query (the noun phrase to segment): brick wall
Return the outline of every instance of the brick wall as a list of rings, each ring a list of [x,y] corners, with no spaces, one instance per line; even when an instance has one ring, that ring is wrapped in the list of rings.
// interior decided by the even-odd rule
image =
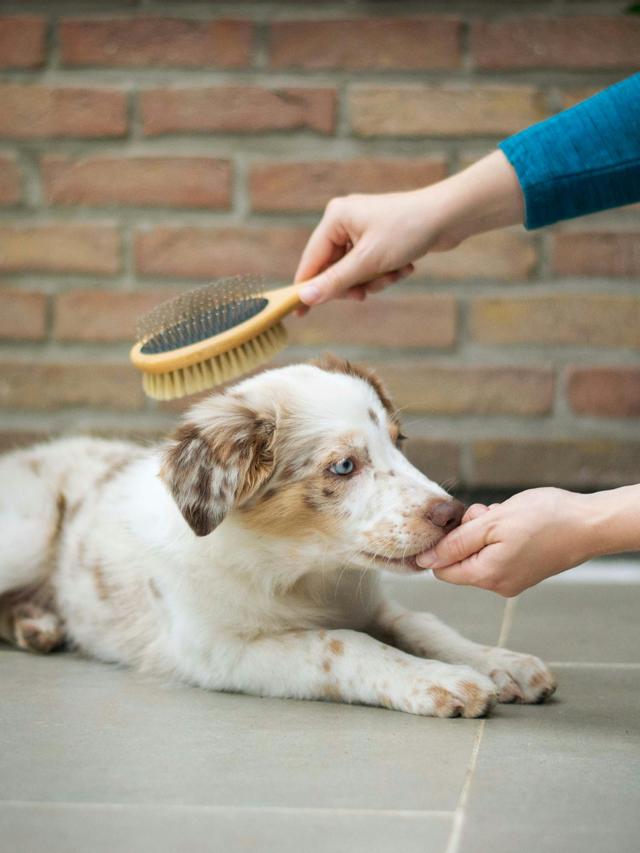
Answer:
[[[116,434],[155,435],[173,424],[179,405],[159,406],[145,399],[126,355],[136,316],[165,295],[221,275],[259,272],[272,282],[288,282],[305,241],[326,201],[334,194],[407,188],[436,181],[490,150],[498,140],[631,73],[640,56],[640,16],[623,15],[624,4],[609,2],[226,2],[24,2],[0,4],[0,444],[5,447],[47,434],[82,430]],[[637,206],[534,233],[516,229],[474,238],[452,253],[435,255],[420,263],[414,279],[363,305],[333,303],[289,324],[292,342],[284,358],[298,360],[328,348],[379,367],[405,412],[410,454],[434,476],[468,490],[507,490],[542,482],[589,488],[640,480],[640,291],[640,214]]]

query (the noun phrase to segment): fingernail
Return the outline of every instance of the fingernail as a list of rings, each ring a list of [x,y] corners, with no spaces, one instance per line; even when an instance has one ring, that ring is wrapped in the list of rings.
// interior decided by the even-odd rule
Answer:
[[[430,550],[421,554],[416,557],[416,561],[419,566],[423,568],[433,569],[438,567],[438,560],[436,554],[434,550]]]
[[[318,287],[314,285],[310,284],[302,287],[299,292],[299,295],[303,302],[307,304],[313,304],[320,296],[320,291]]]

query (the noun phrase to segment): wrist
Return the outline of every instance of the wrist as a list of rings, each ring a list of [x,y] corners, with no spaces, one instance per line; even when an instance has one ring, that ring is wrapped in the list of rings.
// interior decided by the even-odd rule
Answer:
[[[502,152],[498,149],[465,169],[436,185],[440,195],[439,202],[440,233],[442,242],[454,246],[471,236],[511,225],[522,224],[524,220],[524,201],[521,188],[514,170]]]
[[[601,556],[640,549],[640,486],[634,485],[580,496],[584,499],[586,515],[585,525],[587,542],[589,551],[588,557]]]

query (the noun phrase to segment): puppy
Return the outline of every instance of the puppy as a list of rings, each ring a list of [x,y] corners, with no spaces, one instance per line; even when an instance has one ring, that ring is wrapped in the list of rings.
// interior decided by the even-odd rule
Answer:
[[[381,382],[369,371],[332,358],[314,365],[298,365],[264,372],[194,405],[172,440],[149,450],[128,443],[84,438],[60,440],[7,455],[0,460],[0,628],[1,637],[29,651],[48,652],[66,640],[83,653],[215,690],[377,705],[422,715],[478,717],[496,701],[540,702],[554,691],[553,677],[538,658],[471,643],[429,614],[407,610],[382,595],[377,569],[409,574],[419,570],[415,558],[460,522],[464,507],[412,466],[401,453],[398,418]]]

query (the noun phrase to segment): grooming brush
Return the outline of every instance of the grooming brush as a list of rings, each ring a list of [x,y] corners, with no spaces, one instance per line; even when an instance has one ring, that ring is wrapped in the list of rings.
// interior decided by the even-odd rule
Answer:
[[[158,305],[139,320],[136,331],[137,342],[130,352],[131,362],[142,372],[143,389],[150,398],[168,400],[198,392],[233,379],[254,369],[271,358],[286,345],[287,336],[281,319],[300,304],[298,286],[292,285],[265,292],[259,280],[245,277],[234,277],[195,289]]]

